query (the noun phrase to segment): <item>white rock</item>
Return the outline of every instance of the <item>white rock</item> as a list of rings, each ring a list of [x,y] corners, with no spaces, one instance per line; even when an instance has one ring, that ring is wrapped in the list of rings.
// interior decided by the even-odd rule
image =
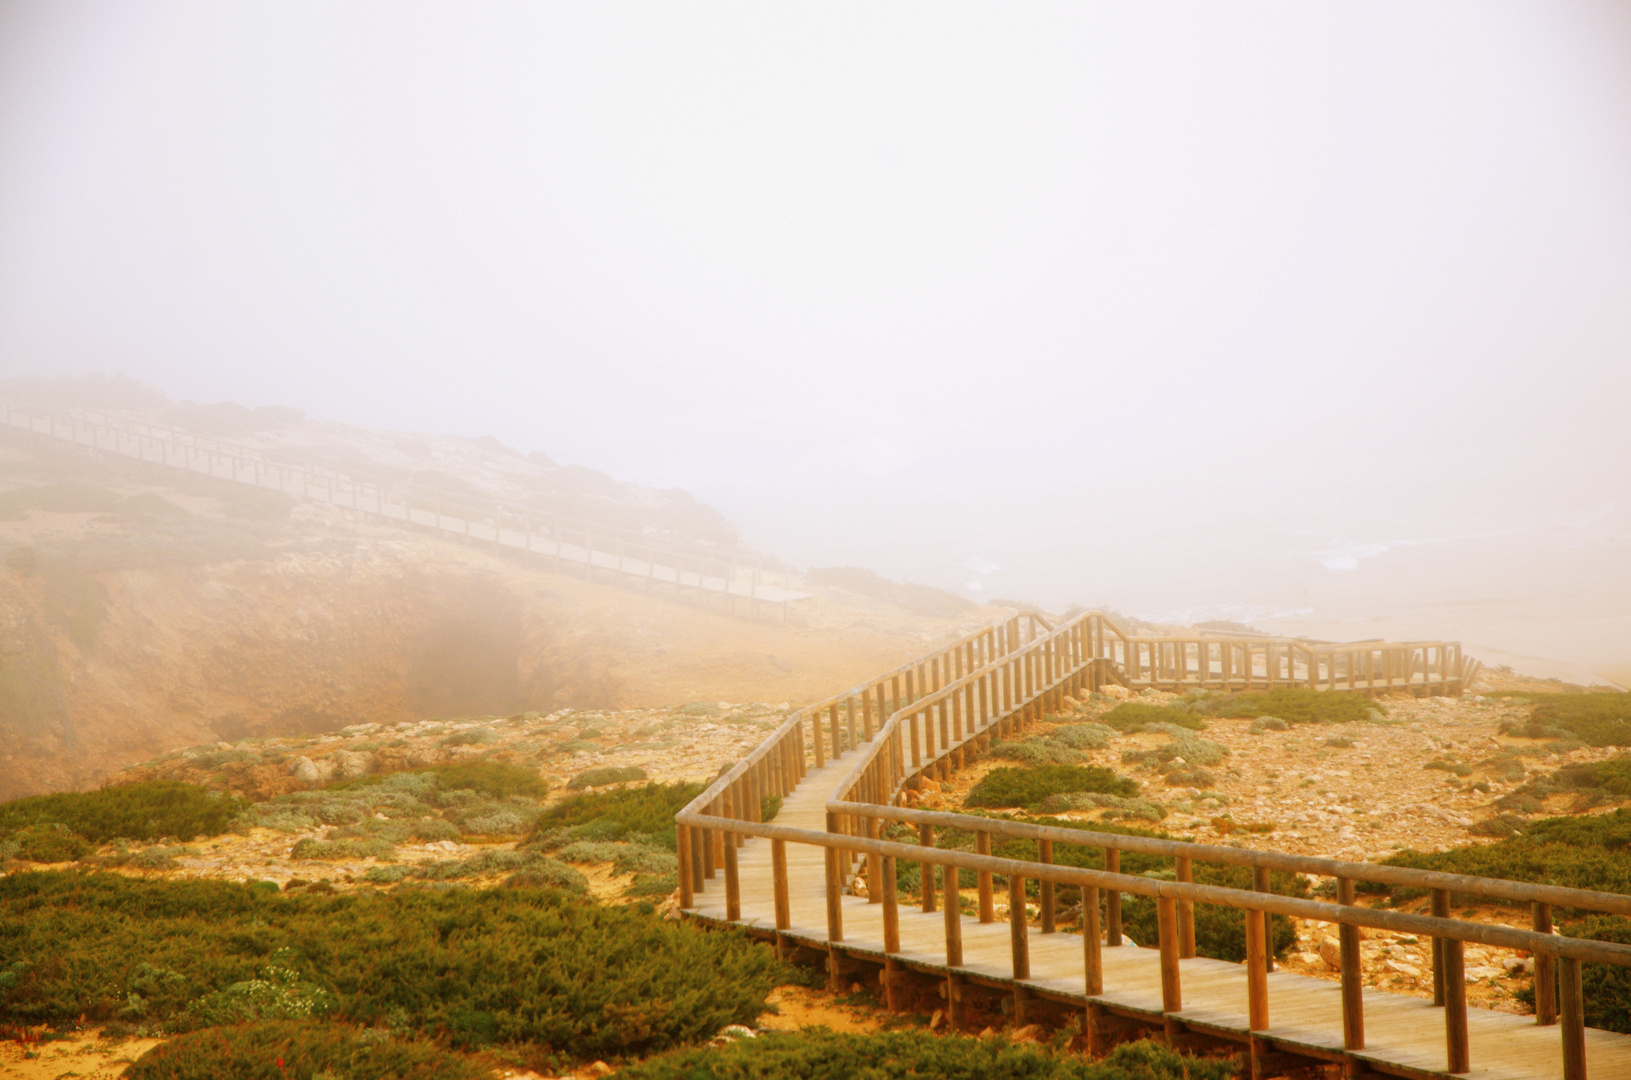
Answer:
[[[1389,972],[1408,976],[1414,978],[1419,978],[1421,974],[1420,969],[1414,965],[1400,961],[1390,959],[1383,962],[1383,969]]]
[[[316,782],[319,778],[319,772],[316,766],[309,757],[302,756],[295,759],[291,764],[290,773],[298,779],[307,782]]]
[[[1492,966],[1482,965],[1465,970],[1464,974],[1465,982],[1474,983],[1496,978],[1503,974],[1500,969]]]

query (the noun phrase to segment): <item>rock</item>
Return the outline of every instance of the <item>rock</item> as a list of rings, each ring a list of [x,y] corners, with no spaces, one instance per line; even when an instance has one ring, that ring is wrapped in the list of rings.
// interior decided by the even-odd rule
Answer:
[[[942,785],[938,782],[925,776],[919,778],[919,792],[938,792],[942,790]]]
[[[1384,971],[1407,976],[1413,978],[1419,978],[1421,974],[1420,969],[1414,965],[1400,961],[1390,959],[1383,962]]]
[[[1464,973],[1465,982],[1474,983],[1493,979],[1503,975],[1501,969],[1486,965],[1481,965],[1467,969]]]
[[[1319,956],[1330,969],[1339,971],[1341,967],[1341,959],[1340,942],[1338,938],[1324,937],[1318,947]]]
[[[1032,1043],[1040,1043],[1045,1036],[1045,1029],[1039,1024],[1030,1024],[1016,1030],[1011,1037],[1011,1041],[1017,1044]]]
[[[1312,952],[1302,951],[1295,954],[1294,959],[1303,964],[1308,965],[1313,965],[1321,962],[1321,956],[1316,952]]]
[[[932,1015],[929,1025],[930,1030],[936,1030],[940,1028],[944,1022],[944,1010],[936,1009]]]
[[[370,752],[339,750],[332,755],[336,770],[342,778],[353,778],[363,776],[373,770],[374,758]]]
[[[587,1071],[590,1076],[595,1076],[599,1077],[612,1075],[614,1071],[607,1063],[601,1060],[597,1060],[588,1066]]]
[[[980,1032],[978,1037],[982,1039],[994,1037],[997,1034],[994,1028],[988,1026]]]
[[[1507,957],[1501,961],[1501,967],[1508,976],[1514,977],[1533,973],[1534,962],[1532,958]]]
[[[316,782],[319,778],[319,772],[316,766],[309,757],[297,757],[291,764],[290,772],[294,777],[305,782]]]
[[[744,1025],[735,1024],[728,1025],[719,1033],[722,1035],[732,1039],[751,1038],[756,1038],[758,1033]]]

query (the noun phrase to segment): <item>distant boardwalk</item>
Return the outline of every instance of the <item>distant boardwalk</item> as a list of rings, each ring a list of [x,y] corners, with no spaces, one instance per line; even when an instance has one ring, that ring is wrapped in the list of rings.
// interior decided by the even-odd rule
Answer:
[[[1003,819],[907,809],[904,794],[927,777],[944,777],[994,740],[1018,732],[1073,696],[1106,685],[1266,687],[1292,685],[1342,692],[1460,693],[1477,669],[1453,643],[1326,645],[1236,637],[1141,638],[1129,635],[1100,613],[1090,611],[1057,628],[1030,614],[988,628],[799,712],[678,814],[681,906],[692,918],[737,925],[774,939],[782,950],[823,960],[836,987],[861,979],[881,985],[891,1008],[913,995],[943,1003],[955,1023],[971,1002],[1000,1003],[1014,1021],[1083,1026],[1096,1053],[1127,1037],[1154,1036],[1181,1047],[1244,1051],[1257,1078],[1335,1067],[1345,1076],[1473,1076],[1502,1080],[1631,1076],[1631,1037],[1584,1028],[1579,965],[1584,961],[1631,965],[1631,947],[1550,934],[1554,905],[1631,915],[1631,897],[1219,846],[1024,824]],[[1529,951],[1536,956],[1537,1015],[1529,1018],[1466,1006],[1463,955],[1466,941]],[[1363,926],[1432,938],[1435,1000],[1363,988],[1360,981],[1359,931]],[[1343,964],[1339,983],[1273,970],[1266,918],[1276,913],[1337,924]],[[1195,956],[1194,903],[1235,907],[1245,922],[1247,963],[1235,964]],[[1535,930],[1523,931],[1448,917],[1450,892],[1529,904]],[[1418,886],[1430,891],[1432,916],[1355,905],[1356,882]],[[1135,948],[1123,938],[1120,897],[1129,892],[1155,901],[1160,939]],[[1334,877],[1336,901],[1301,900],[1268,893],[1270,870]],[[1040,882],[1038,926],[1019,908],[998,920],[992,878]],[[1252,867],[1253,891],[1195,885],[1196,861]],[[1123,850],[1171,857],[1176,881],[1118,873]],[[1053,892],[1061,884],[1082,888],[1085,933],[1059,930]],[[904,910],[895,896],[896,860],[921,864],[924,899]],[[1103,872],[1057,866],[1052,857],[1063,843],[1103,848]],[[932,847],[937,827],[975,833],[976,853]],[[1036,840],[1037,860],[992,858],[995,840]],[[974,914],[963,914],[964,895],[947,896],[960,868],[975,873]],[[880,840],[886,821],[916,827],[917,845]],[[766,793],[784,798],[773,824],[760,820]],[[846,888],[858,871],[869,885],[863,897]]]
[[[388,520],[537,555],[585,572],[604,571],[623,578],[724,600],[728,607],[741,600],[756,612],[761,605],[785,606],[810,594],[764,581],[762,559],[700,548],[688,551],[650,541],[637,533],[559,516],[504,511],[491,506],[478,506],[457,495],[381,478],[368,479],[351,470],[272,460],[256,449],[96,413],[57,413],[0,402],[0,424],[97,451],[270,490]]]

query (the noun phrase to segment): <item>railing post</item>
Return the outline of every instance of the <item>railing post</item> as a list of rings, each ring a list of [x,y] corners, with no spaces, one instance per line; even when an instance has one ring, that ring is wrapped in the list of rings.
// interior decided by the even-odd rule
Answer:
[[[933,912],[936,906],[934,875],[935,864],[926,857],[920,864],[920,890],[922,911],[926,913]],[[931,853],[934,847],[933,826],[926,824],[919,824],[919,846]]]
[[[820,769],[825,767],[825,756],[820,714],[819,710],[812,710],[809,716],[815,768]]]
[[[1543,953],[1535,953],[1533,983],[1535,994],[1535,1014],[1537,1025],[1550,1025],[1558,1022],[1556,957]],[[1553,930],[1551,905],[1537,902],[1532,904],[1532,928],[1536,933],[1551,934]]]
[[[884,939],[884,949],[886,953],[898,953],[901,948],[900,942],[896,871],[896,860],[892,857],[882,858],[880,891],[882,895],[883,909],[882,915]]]
[[[1103,993],[1103,970],[1102,966],[1100,910],[1100,890],[1094,886],[1086,886],[1081,889],[1082,899],[1085,979],[1085,992],[1089,997]]]
[[[883,903],[883,896],[880,884],[883,874],[882,866],[883,857],[876,853],[868,853],[868,902],[872,904]],[[864,834],[868,839],[879,840],[883,822],[875,818],[868,818],[864,820]]]
[[[1251,909],[1244,911],[1246,947],[1246,971],[1248,986],[1248,1015],[1250,1031],[1266,1030],[1269,1024],[1268,1009],[1266,954],[1266,913]]]
[[[1347,924],[1339,924],[1339,937],[1344,1048],[1348,1050],[1361,1050],[1365,1045],[1362,986],[1363,977],[1358,927]],[[1336,881],[1338,903],[1352,906],[1356,900],[1354,879],[1338,877]]]
[[[1446,1002],[1446,987],[1444,945],[1445,939],[1436,937],[1432,939],[1431,954],[1433,969],[1433,1002],[1435,1006],[1443,1006]],[[1431,894],[1431,916],[1439,918],[1449,918],[1449,895],[1446,889],[1432,889]]]
[[[1176,922],[1178,957],[1183,958],[1194,958],[1196,954],[1195,934],[1193,912],[1193,902],[1185,899],[1176,900]],[[1187,857],[1175,857],[1175,874],[1177,882],[1192,883],[1192,860]]]
[[[778,930],[787,930],[790,926],[790,905],[785,841],[772,838],[771,845],[775,925]]]
[[[993,875],[988,871],[980,870],[977,874],[977,888],[979,919],[980,923],[989,923],[994,921]],[[976,853],[983,856],[991,856],[991,838],[990,833],[980,829],[976,834]]]
[[[1470,1060],[1468,1040],[1468,1018],[1465,994],[1464,944],[1460,939],[1442,938],[1441,957],[1444,963],[1445,1023],[1448,1069],[1449,1073],[1464,1073],[1470,1070]]]
[[[1584,1031],[1584,1009],[1580,960],[1561,956],[1556,959],[1558,971],[1558,986],[1561,1009],[1561,1032],[1564,1080],[1586,1080],[1586,1069]]]
[[[1270,931],[1271,924],[1267,913],[1261,913],[1263,924],[1262,928],[1265,949],[1264,960],[1264,971],[1269,972],[1275,970],[1275,963]],[[1270,885],[1270,872],[1267,867],[1253,866],[1254,890],[1263,893],[1273,892]]]
[[[1013,977],[1017,980],[1030,978],[1030,968],[1028,946],[1028,922],[1026,917],[1025,878],[1012,874],[1009,879],[1009,918]]]
[[[947,863],[943,868],[944,916],[946,959],[948,967],[960,966],[963,962],[960,901],[960,884],[958,880],[958,867]]]
[[[842,941],[842,911],[841,898],[843,873],[841,864],[842,852],[836,847],[825,847],[827,936],[829,943]],[[836,815],[829,812],[827,816],[827,833],[834,834],[838,833]]]
[[[1055,933],[1055,886],[1053,880],[1043,879],[1039,882],[1041,933],[1050,934]],[[1038,847],[1039,861],[1047,866],[1053,864],[1053,842],[1049,840],[1039,840]]]
[[[1182,1009],[1179,964],[1176,904],[1174,898],[1159,894],[1156,899],[1158,922],[1158,941],[1163,1013],[1177,1013]]]
[[[684,825],[679,825],[676,830],[679,879],[680,908],[690,908],[694,906],[694,899],[692,883],[693,877],[690,828]]]
[[[692,870],[691,881],[694,894],[704,891],[704,856],[708,843],[706,831],[700,828],[684,827],[689,834],[690,862]]]
[[[841,730],[838,718],[838,706],[835,701],[829,708],[829,725],[831,730],[832,746],[832,757],[836,759],[842,756],[843,751]]]
[[[1105,893],[1105,945],[1112,947],[1120,946],[1122,942],[1121,921],[1121,898],[1119,890],[1107,889]],[[1118,849],[1106,848],[1104,852],[1105,871],[1120,874],[1120,853]]]
[[[740,886],[738,872],[737,847],[734,834],[727,834],[724,846],[724,864],[726,892],[726,918],[728,922],[740,922]]]

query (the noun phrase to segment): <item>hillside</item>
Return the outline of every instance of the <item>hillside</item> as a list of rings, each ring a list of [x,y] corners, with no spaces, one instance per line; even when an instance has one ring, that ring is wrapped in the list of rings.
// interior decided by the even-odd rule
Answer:
[[[47,440],[0,432],[0,797],[94,786],[115,770],[183,746],[449,716],[679,704],[698,699],[807,701],[922,651],[933,641],[995,617],[941,594],[936,608],[897,606],[886,590],[807,584],[814,597],[796,605],[786,622],[729,617],[667,591],[641,592],[608,578],[563,575],[542,564],[242,485],[85,452]],[[510,492],[535,481],[539,500],[568,496],[541,487],[567,471],[476,440],[381,434],[274,413],[275,430],[248,433],[263,442],[323,447],[329,457],[407,455],[401,444],[430,447],[437,468],[473,489]],[[670,542],[703,544],[735,539],[730,523],[678,493],[653,492],[607,479],[591,511]],[[244,410],[213,405],[199,414],[244,424]],[[153,405],[147,411],[174,421],[192,408]]]

